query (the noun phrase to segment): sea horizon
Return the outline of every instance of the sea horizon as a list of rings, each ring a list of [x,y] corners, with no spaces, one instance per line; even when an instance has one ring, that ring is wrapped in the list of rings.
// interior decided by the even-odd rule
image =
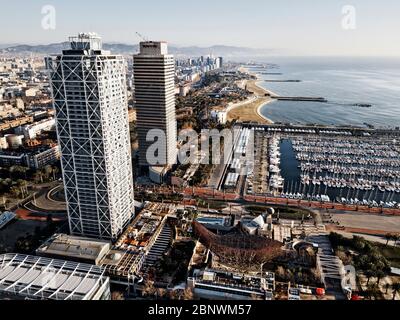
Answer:
[[[398,104],[400,100],[400,58],[366,58],[354,60],[354,58],[339,58],[327,57],[316,60],[304,57],[281,57],[274,59],[265,59],[262,63],[278,65],[278,69],[261,71],[250,67],[250,71],[257,73],[260,78],[260,86],[282,96],[295,96],[322,97],[328,100],[328,103],[311,102],[275,101],[266,105],[261,108],[261,114],[275,122],[286,122],[306,124],[310,123],[344,125],[355,125],[359,126],[372,125],[378,127],[396,127],[400,125],[400,114]],[[294,80],[300,82],[267,82],[270,81]],[[368,105],[371,107],[362,107],[358,105]],[[277,75],[264,73],[282,73]]]

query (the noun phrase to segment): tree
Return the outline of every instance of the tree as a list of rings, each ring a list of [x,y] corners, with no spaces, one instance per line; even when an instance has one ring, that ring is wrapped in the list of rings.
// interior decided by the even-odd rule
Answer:
[[[21,166],[15,165],[17,166],[13,166],[9,169],[10,175],[11,177],[11,175],[15,178],[23,178],[27,179],[27,172],[29,169],[29,168]]]
[[[20,189],[22,196],[25,197],[28,195],[28,190],[27,188],[28,184],[26,180],[23,180],[21,179],[17,181],[17,183]]]
[[[382,278],[384,278],[386,276],[385,272],[384,272],[381,270],[377,270],[375,274],[375,275],[377,278],[377,284],[379,285]]]
[[[400,284],[399,282],[397,283],[392,284],[392,290],[393,296],[393,300],[395,300],[396,296],[400,291]]]
[[[376,301],[381,293],[379,286],[375,283],[376,284],[372,284],[368,285],[366,293],[368,298],[369,298],[371,301],[373,297]]]
[[[193,291],[191,288],[186,288],[183,292],[183,299],[187,301],[193,300],[194,296]]]
[[[46,181],[50,180],[50,176],[52,175],[53,171],[53,167],[50,165],[46,165],[42,170]]]
[[[38,182],[42,183],[44,182],[43,177],[43,172],[40,170],[39,170],[35,172],[34,175],[34,179],[35,183],[40,183]]]
[[[111,299],[114,300],[125,300],[124,295],[122,292],[114,291],[116,292],[112,292]]]
[[[168,291],[166,289],[162,288],[158,288],[157,291],[157,299],[165,299],[168,295]]]
[[[387,241],[386,244],[387,247],[389,243],[393,238],[393,235],[391,233],[387,233],[385,236],[385,240]]]
[[[57,176],[59,172],[59,168],[56,166],[54,166],[53,169],[53,180],[55,181]]]
[[[15,186],[11,187],[10,191],[11,195],[15,198],[19,198],[21,194],[20,188],[19,188]]]
[[[375,276],[375,274],[376,274],[374,270],[370,269],[371,270],[366,270],[364,273],[364,274],[367,278],[367,285],[368,287],[371,278]]]
[[[157,292],[157,290],[154,285],[154,281],[151,281],[149,280],[145,282],[145,285],[142,291],[142,294],[146,297],[154,297]]]
[[[400,234],[394,234],[392,239],[394,242],[394,246],[396,246],[398,241],[400,240]]]

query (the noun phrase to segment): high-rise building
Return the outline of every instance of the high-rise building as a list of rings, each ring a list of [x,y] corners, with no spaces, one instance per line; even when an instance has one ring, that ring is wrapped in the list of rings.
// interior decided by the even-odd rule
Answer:
[[[64,185],[71,233],[75,235],[114,240],[118,237],[134,215],[134,202],[131,151],[128,116],[125,70],[125,63],[122,57],[103,50],[101,38],[94,34],[89,33],[70,38],[70,48],[63,51],[61,55],[52,58],[50,65],[51,82],[54,105],[56,112],[58,138],[61,148]]]
[[[160,161],[156,165],[162,166],[175,164],[177,159],[177,129],[175,109],[175,66],[174,57],[168,54],[168,47],[166,42],[142,42],[140,45],[140,53],[134,56],[134,72],[135,94],[137,114],[137,126],[139,141],[139,149],[140,165],[144,166],[155,165],[155,163],[149,163],[147,156],[148,148],[155,142],[147,141],[147,135],[153,129],[162,130],[165,134],[166,139],[164,148],[159,149],[157,157]]]
[[[223,67],[223,57],[220,57],[216,58],[216,68],[218,69]]]

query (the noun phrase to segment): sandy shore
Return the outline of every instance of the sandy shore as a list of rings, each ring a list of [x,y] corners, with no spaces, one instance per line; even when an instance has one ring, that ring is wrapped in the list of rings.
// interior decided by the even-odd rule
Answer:
[[[261,124],[270,124],[274,122],[261,114],[261,110],[263,106],[275,100],[267,96],[264,95],[271,92],[263,88],[258,85],[259,79],[256,80],[251,80],[245,81],[245,87],[247,84],[247,90],[255,93],[253,96],[249,97],[247,102],[242,102],[232,106],[230,106],[228,114],[228,121],[236,120],[244,122],[257,122]],[[241,72],[250,73],[248,70],[243,67],[239,69]]]

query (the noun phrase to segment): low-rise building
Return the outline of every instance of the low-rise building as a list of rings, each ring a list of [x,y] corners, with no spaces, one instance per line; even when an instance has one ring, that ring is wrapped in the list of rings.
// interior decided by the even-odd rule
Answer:
[[[55,163],[60,159],[60,149],[58,145],[45,146],[40,145],[32,150],[26,149],[22,151],[8,151],[6,150],[0,151],[0,166],[7,167],[16,166],[25,166],[36,170]]]
[[[149,168],[149,179],[153,182],[158,184],[162,184],[166,182],[165,181],[166,177],[170,170],[170,166],[152,166],[150,167]]]
[[[32,124],[25,125],[16,129],[16,132],[22,134],[25,138],[26,139],[34,139],[40,134],[44,131],[49,131],[55,128],[55,119],[53,118],[47,118],[49,119],[44,119],[40,121],[36,122]]]
[[[222,124],[226,124],[227,122],[227,112],[225,111],[212,111],[211,114],[211,118],[218,122],[218,123]]]
[[[57,145],[52,145],[54,146],[42,147],[33,152],[26,155],[26,163],[29,168],[38,169],[45,167],[45,166],[53,164],[59,160],[61,155],[60,151],[60,147]]]
[[[0,256],[0,298],[20,299],[29,300],[109,300],[111,299],[109,278],[104,275],[104,270],[94,265],[84,264],[79,263],[18,254],[6,254]]]
[[[272,273],[267,273],[265,277],[261,277],[244,274],[238,274],[222,271],[210,269],[203,270],[194,270],[192,276],[188,278],[187,284],[193,291],[196,298],[205,299],[232,300],[273,300],[275,287],[275,275]]]
[[[0,152],[0,166],[3,167],[20,166],[24,166],[26,163],[26,159],[25,154],[17,153],[13,152],[13,153],[8,152],[6,153]]]
[[[99,266],[101,261],[108,253],[111,249],[111,244],[108,242],[63,234],[55,234],[36,250],[36,254],[40,256],[51,258],[65,259],[72,261],[83,263],[87,263]]]

